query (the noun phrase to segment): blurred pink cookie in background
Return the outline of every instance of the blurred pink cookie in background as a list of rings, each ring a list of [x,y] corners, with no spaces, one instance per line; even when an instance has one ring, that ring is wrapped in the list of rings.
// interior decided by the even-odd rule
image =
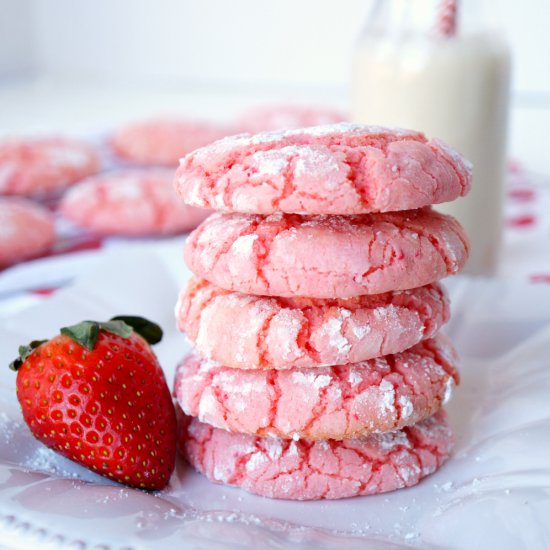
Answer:
[[[451,395],[452,388],[460,380],[456,369],[458,358],[452,345],[444,336],[420,342],[406,351],[358,363],[309,369],[297,368],[286,370],[246,370],[230,368],[201,357],[194,351],[182,361],[177,370],[174,392],[180,406],[185,413],[213,426],[234,432],[288,439],[304,438],[309,440],[344,439],[365,436],[372,433],[393,431],[419,422],[434,414]]]
[[[149,236],[172,234],[188,231],[194,228],[211,213],[208,211],[186,205],[177,199],[173,187],[173,170],[153,169],[151,170],[127,170],[103,174],[86,179],[75,186],[65,194],[60,205],[60,210],[63,216],[79,226],[97,234],[106,235]]]
[[[175,310],[179,329],[185,333],[204,357],[217,361],[229,367],[244,369],[270,369],[305,368],[353,363],[404,350],[434,335],[449,318],[449,302],[442,286],[435,284],[409,290],[345,299],[328,299],[264,297],[227,291],[213,285],[204,279],[192,278],[181,293]]]
[[[298,296],[322,298],[348,298],[362,295],[409,289],[428,284],[459,271],[468,258],[469,244],[462,228],[456,219],[426,208],[411,211],[355,216],[303,216],[279,213],[268,216],[215,213],[197,228],[187,240],[185,248],[185,261],[194,274],[222,288],[252,294],[288,297]]]
[[[0,268],[25,259],[29,259],[40,255],[50,250],[54,243],[56,237],[54,220],[50,212],[43,207],[26,199],[16,198],[0,198]]]
[[[88,144],[78,140],[60,137],[45,137],[43,138],[21,138],[5,139],[0,142],[0,195],[47,195],[63,189],[81,179],[97,172],[100,168],[98,156],[93,148]]]
[[[231,433],[185,416],[180,425],[180,450],[192,466],[213,482],[238,486],[252,493],[273,498],[301,500],[335,499],[381,493],[415,485],[423,478],[437,470],[449,456],[453,442],[453,435],[444,411],[440,410],[433,417],[399,431],[371,435],[364,438],[339,441],[326,441],[286,440]]]
[[[424,135],[418,132],[342,123],[287,131],[232,136],[197,150],[183,158],[176,175],[176,188],[187,204],[217,210],[264,214],[279,212],[306,214],[331,214],[346,215],[407,210],[452,200],[467,193],[471,183],[471,166],[457,153],[438,140],[428,141]]]
[[[137,164],[177,167],[180,158],[194,150],[233,133],[233,131],[222,125],[211,122],[171,118],[156,118],[149,120],[132,123],[122,127],[115,131],[111,139],[111,145],[117,155],[121,158]]]
[[[238,119],[237,124],[239,131],[254,134],[261,132],[278,130],[302,128],[307,127],[338,123],[348,120],[348,115],[333,108],[320,106],[311,106],[288,104],[266,104],[252,107],[243,112]]]

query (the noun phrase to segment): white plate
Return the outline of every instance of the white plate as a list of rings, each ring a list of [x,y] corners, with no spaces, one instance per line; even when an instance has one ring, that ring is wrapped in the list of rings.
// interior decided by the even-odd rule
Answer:
[[[441,470],[423,481],[419,486],[383,495],[335,501],[309,502],[276,501],[257,497],[237,489],[211,484],[180,461],[168,489],[155,495],[114,485],[48,450],[34,440],[23,423],[14,393],[15,375],[6,368],[21,343],[55,334],[59,326],[86,318],[105,318],[120,313],[143,314],[159,321],[167,332],[157,351],[171,382],[175,365],[187,347],[184,338],[174,330],[173,309],[177,292],[183,281],[180,244],[171,254],[119,249],[109,254],[77,286],[61,291],[44,303],[2,321],[0,332],[0,416],[0,545],[19,548],[58,547],[85,548],[274,548],[304,546],[319,548],[385,548],[422,547],[526,549],[546,548],[550,540],[550,286],[532,286],[456,278],[449,283],[453,305],[453,319],[447,328],[463,357],[462,381],[448,409],[458,438],[454,454]]]

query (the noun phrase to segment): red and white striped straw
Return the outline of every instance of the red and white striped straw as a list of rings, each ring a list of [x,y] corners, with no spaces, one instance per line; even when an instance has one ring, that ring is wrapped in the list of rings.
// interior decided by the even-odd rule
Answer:
[[[457,26],[457,20],[458,0],[441,0],[439,4],[437,21],[436,24],[436,32],[439,37],[450,38],[456,34]]]

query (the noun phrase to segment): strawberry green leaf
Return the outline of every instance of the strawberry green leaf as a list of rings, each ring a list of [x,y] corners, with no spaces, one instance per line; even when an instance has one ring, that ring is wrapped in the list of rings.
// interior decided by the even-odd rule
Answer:
[[[157,324],[139,316],[117,316],[112,318],[110,322],[121,321],[130,326],[137,333],[145,339],[151,345],[155,344],[161,341],[163,334],[161,327]]]
[[[82,322],[68,327],[64,327],[60,329],[61,334],[66,335],[74,341],[85,348],[90,351],[94,349],[99,333],[99,323],[92,321],[84,321]]]
[[[101,329],[124,338],[129,338],[133,331],[133,329],[130,325],[126,323],[121,320],[111,320],[107,322],[98,323],[100,328]]]
[[[129,338],[134,331],[142,336],[148,343],[153,344],[159,342],[162,337],[162,330],[158,325],[138,316],[117,316],[106,322],[99,322],[87,320],[72,326],[62,328],[60,333],[69,337],[75,342],[89,350],[93,350],[97,341],[100,329],[124,338]]]
[[[30,342],[27,346],[19,346],[18,351],[20,356],[10,363],[9,368],[12,370],[17,371],[33,351],[42,344],[48,340],[35,340]]]

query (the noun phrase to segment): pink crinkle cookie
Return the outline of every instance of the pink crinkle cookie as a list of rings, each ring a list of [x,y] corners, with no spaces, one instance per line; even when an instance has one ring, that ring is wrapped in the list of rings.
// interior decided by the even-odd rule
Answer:
[[[438,140],[428,141],[424,135],[417,132],[343,123],[288,131],[234,136],[221,140],[187,155],[180,163],[176,176],[176,188],[188,204],[217,210],[264,214],[279,212],[307,214],[335,214],[346,215],[414,209],[432,204],[450,201],[468,192],[471,182],[471,167],[460,155]]]
[[[364,436],[371,433],[392,431],[421,421],[435,413],[450,396],[452,389],[459,379],[456,367],[458,360],[455,350],[447,339],[442,336],[421,342],[407,351],[359,363],[310,369],[268,370],[243,370],[230,368],[202,358],[195,351],[188,355],[177,368],[175,394],[179,404],[185,413],[213,426],[235,432],[263,436],[273,436],[285,439],[300,438],[311,440],[333,439],[338,440]]]
[[[330,107],[297,105],[287,104],[268,104],[251,107],[241,114],[237,124],[240,131],[255,134],[260,132],[302,128],[306,127],[340,123],[344,121],[348,118],[344,113]]]
[[[414,289],[346,299],[327,299],[264,297],[227,291],[215,286],[203,279],[191,279],[180,295],[176,309],[176,315],[179,329],[186,333],[202,355],[230,367],[246,369],[267,369],[302,368],[353,363],[405,350],[422,340],[432,337],[449,318],[449,302],[443,287],[437,283]]]
[[[454,439],[444,411],[440,410],[433,417],[399,431],[371,435],[365,438],[340,441],[293,441],[231,433],[186,417],[180,427],[180,450],[192,466],[213,482],[238,486],[250,492],[273,498],[301,500],[335,499],[382,493],[415,485],[423,478],[437,470],[450,455]]]
[[[206,218],[212,212],[186,205],[175,196],[172,183],[173,172],[169,170],[158,169],[154,170],[129,170],[98,175],[87,179],[75,186],[64,196],[60,206],[62,214],[74,223],[96,233],[108,235],[126,235],[130,236],[171,234],[191,230]]]
[[[139,164],[146,164],[176,167],[180,158],[198,148],[225,137],[232,132],[225,127],[211,122],[172,118],[158,118],[129,124],[116,131],[111,139],[111,145],[118,156],[129,161]]]
[[[31,258],[47,252],[54,244],[56,235],[53,217],[47,209],[33,202],[18,198],[0,198],[0,268],[22,260]]]
[[[6,139],[0,142],[0,195],[44,195],[60,190],[89,175],[96,173],[99,169],[99,161],[96,153],[90,145],[77,140],[58,137],[48,137],[46,138],[31,138]]]
[[[254,294],[289,297],[302,296],[321,298],[346,298],[368,294],[376,294],[394,290],[403,290],[425,285],[457,272],[462,268],[468,256],[469,245],[461,225],[453,218],[427,208],[397,213],[367,214],[360,216],[303,216],[279,213],[268,216],[215,213],[199,226],[188,238],[185,249],[185,260],[195,274],[224,289]]]

